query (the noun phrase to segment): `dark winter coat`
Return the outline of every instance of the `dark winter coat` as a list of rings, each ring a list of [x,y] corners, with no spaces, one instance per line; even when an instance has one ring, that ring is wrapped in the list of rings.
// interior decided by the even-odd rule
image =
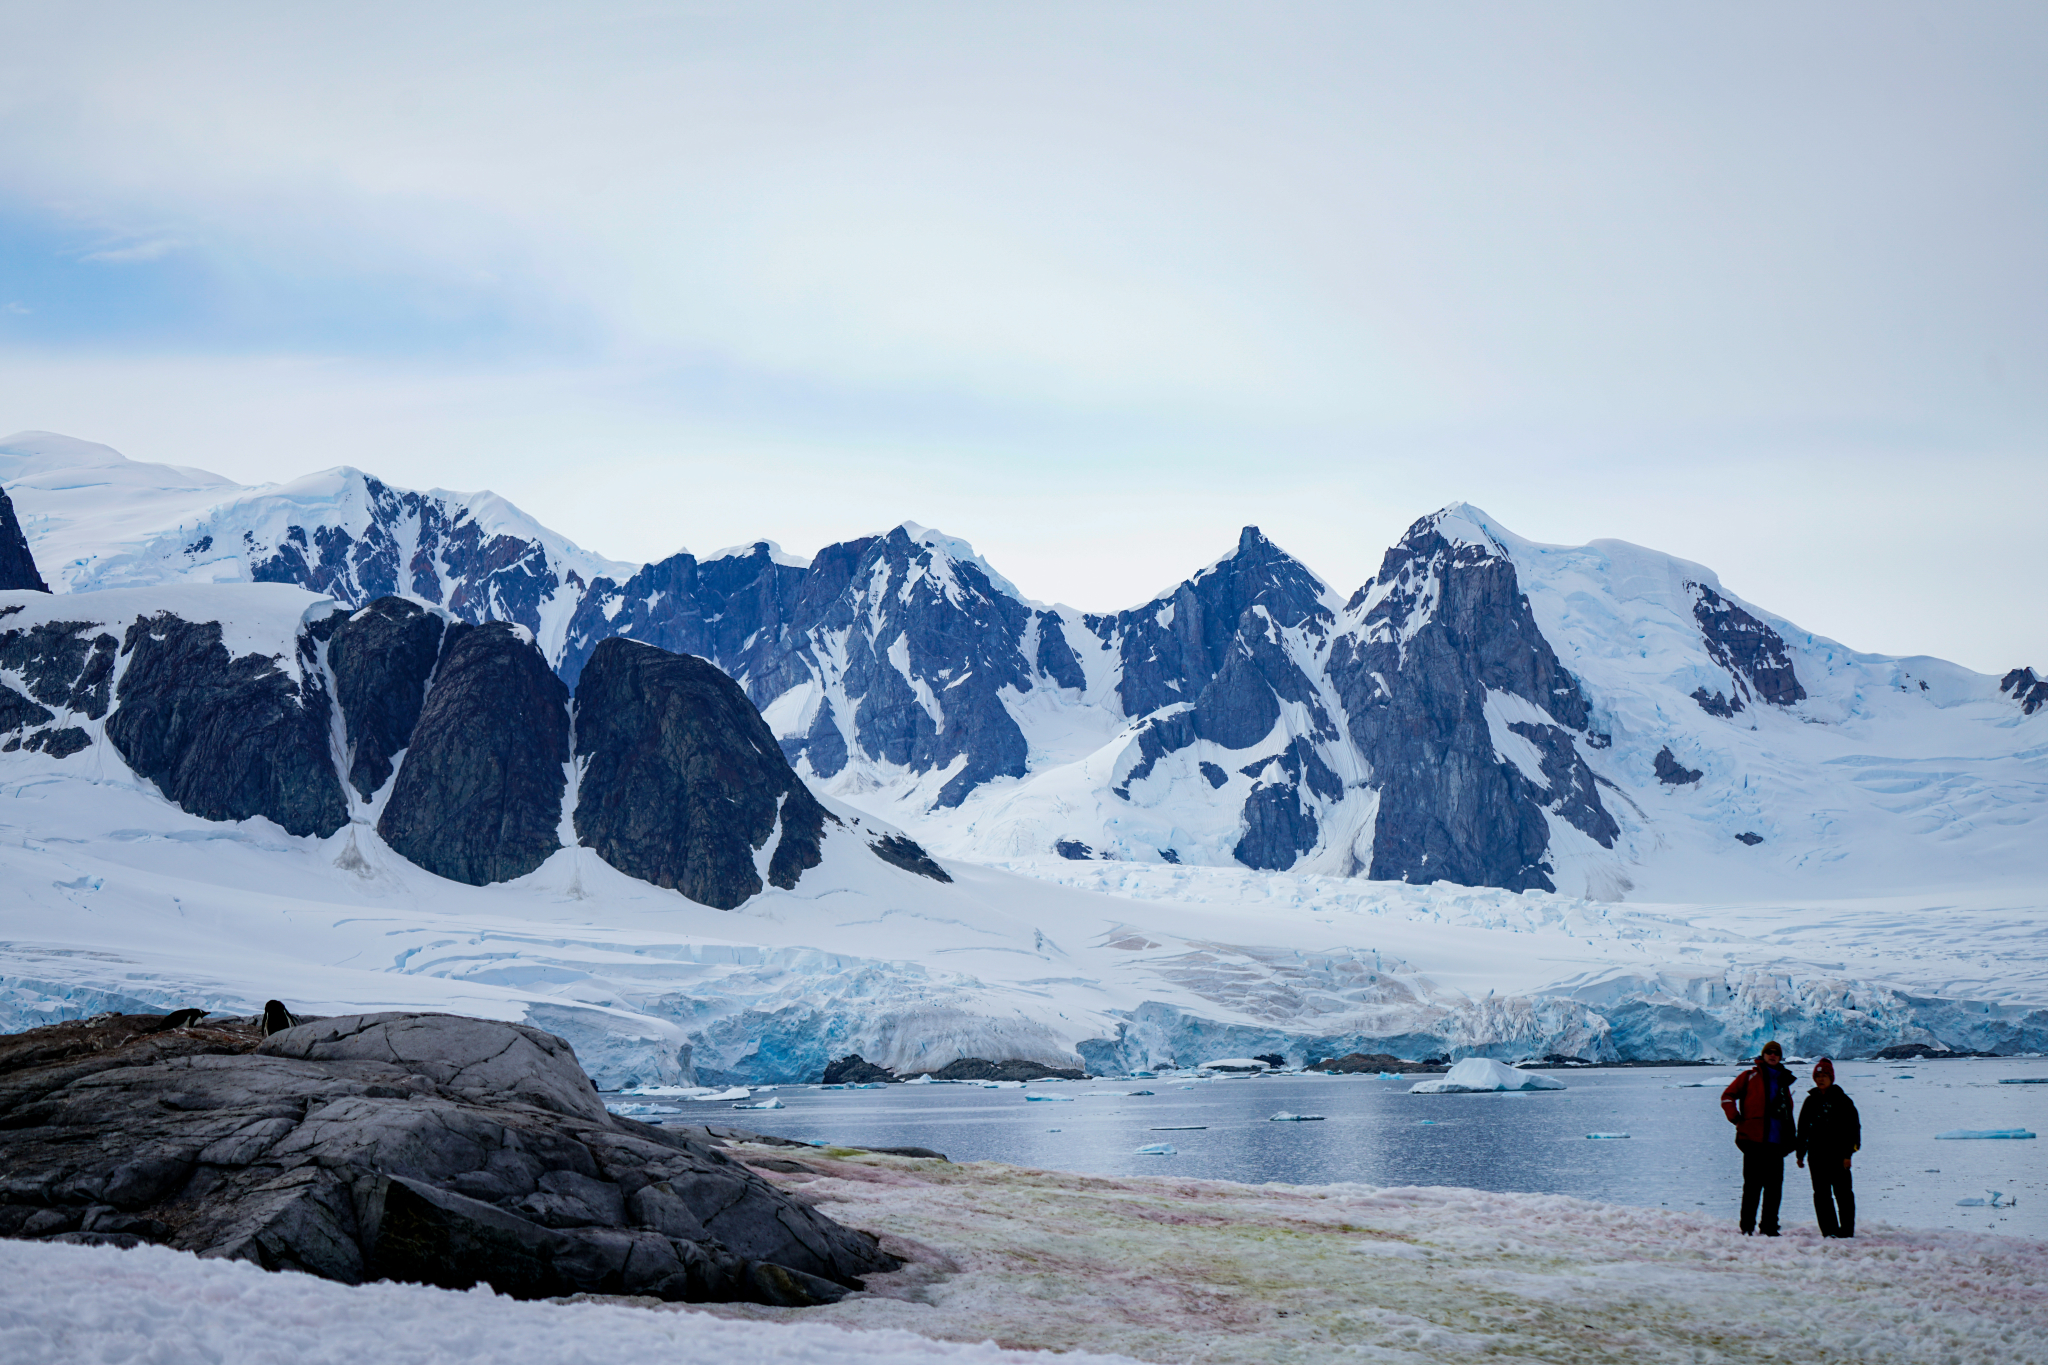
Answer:
[[[1860,1118],[1852,1100],[1837,1084],[1823,1089],[1816,1088],[1807,1095],[1800,1109],[1797,1126],[1796,1151],[1801,1158],[1831,1159],[1849,1156],[1860,1149]]]
[[[1780,1155],[1793,1148],[1796,1138],[1796,1126],[1791,1096],[1793,1077],[1784,1066],[1759,1063],[1736,1078],[1723,1092],[1721,1102],[1728,1119],[1737,1125],[1737,1142],[1764,1143],[1779,1149]]]

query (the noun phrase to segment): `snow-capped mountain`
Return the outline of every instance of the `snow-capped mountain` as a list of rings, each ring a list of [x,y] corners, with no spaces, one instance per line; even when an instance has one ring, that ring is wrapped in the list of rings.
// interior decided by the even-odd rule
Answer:
[[[2048,768],[2032,728],[2048,687],[2022,668],[1997,681],[1939,661],[1860,654],[1734,597],[1707,568],[1617,541],[1565,548],[1524,540],[1465,504],[1420,519],[1346,600],[1252,527],[1224,557],[1139,608],[1101,616],[1030,601],[963,541],[911,523],[795,558],[770,542],[629,568],[583,552],[493,496],[406,492],[349,469],[255,490],[59,437],[32,434],[0,443],[0,480],[14,496],[30,543],[58,591],[201,580],[289,581],[355,607],[394,592],[440,608],[454,620],[522,624],[570,688],[600,642],[618,636],[709,659],[743,686],[804,778],[822,792],[880,813],[957,858],[1108,858],[1625,896],[1815,883],[1863,888],[2039,874]]]

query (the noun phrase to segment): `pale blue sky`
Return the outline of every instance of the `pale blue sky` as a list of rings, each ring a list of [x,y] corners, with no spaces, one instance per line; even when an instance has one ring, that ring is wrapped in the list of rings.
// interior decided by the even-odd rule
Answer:
[[[796,551],[912,518],[967,538],[1031,595],[1098,609],[1129,604],[1216,556],[1252,521],[1348,591],[1412,517],[1462,497],[1536,540],[1624,537],[1711,564],[1735,591],[1860,648],[1939,653],[1985,670],[2048,661],[2038,570],[2048,511],[2048,13],[2035,4],[814,6],[7,5],[0,69],[0,430],[44,427],[254,482],[347,461],[409,484],[494,488],[595,550],[629,559],[771,535]]]

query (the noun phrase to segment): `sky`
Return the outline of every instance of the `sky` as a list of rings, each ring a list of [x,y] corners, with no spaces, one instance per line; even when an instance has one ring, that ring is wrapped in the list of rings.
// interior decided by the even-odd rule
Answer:
[[[1253,523],[1347,593],[1415,517],[1462,499],[1536,541],[1631,540],[1708,564],[1733,592],[1859,649],[1936,654],[1988,671],[2048,663],[2041,569],[2048,499],[2048,8],[2021,4],[1287,4],[50,5],[0,1],[0,430],[47,429],[258,483],[351,463],[405,486],[495,490],[591,550],[635,560],[771,537],[798,554],[911,519],[965,538],[1031,597],[1097,610],[1132,605],[1219,556]]]

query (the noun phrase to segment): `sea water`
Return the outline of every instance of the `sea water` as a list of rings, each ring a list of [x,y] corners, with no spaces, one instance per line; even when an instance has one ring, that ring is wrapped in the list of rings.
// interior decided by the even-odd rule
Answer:
[[[1178,1079],[1035,1082],[1022,1091],[941,1085],[830,1092],[788,1085],[776,1091],[787,1107],[773,1114],[729,1113],[724,1105],[682,1105],[673,1122],[725,1122],[817,1144],[931,1147],[958,1161],[986,1160],[1099,1175],[1157,1175],[1296,1184],[1452,1185],[1499,1191],[1548,1193],[1737,1217],[1741,1160],[1718,1099],[1734,1068],[1550,1070],[1567,1090],[1496,1094],[1410,1095],[1411,1078],[1291,1075],[1195,1082]],[[1842,1063],[1838,1079],[1862,1113],[1864,1147],[1853,1165],[1859,1221],[1965,1228],[2048,1237],[2048,1084],[2000,1085],[2000,1079],[2048,1075],[2048,1061],[1957,1060],[1904,1066]],[[1813,1226],[1808,1175],[1786,1159],[1783,1225]],[[2036,1141],[1936,1141],[1943,1130],[2023,1128],[2045,1135]],[[2005,1208],[1958,1206],[1993,1188],[2018,1201]],[[1322,1122],[1273,1122],[1275,1113],[1324,1115]],[[1033,1095],[1055,1095],[1071,1104],[1030,1103]],[[1138,1154],[1169,1141],[1174,1155]]]

